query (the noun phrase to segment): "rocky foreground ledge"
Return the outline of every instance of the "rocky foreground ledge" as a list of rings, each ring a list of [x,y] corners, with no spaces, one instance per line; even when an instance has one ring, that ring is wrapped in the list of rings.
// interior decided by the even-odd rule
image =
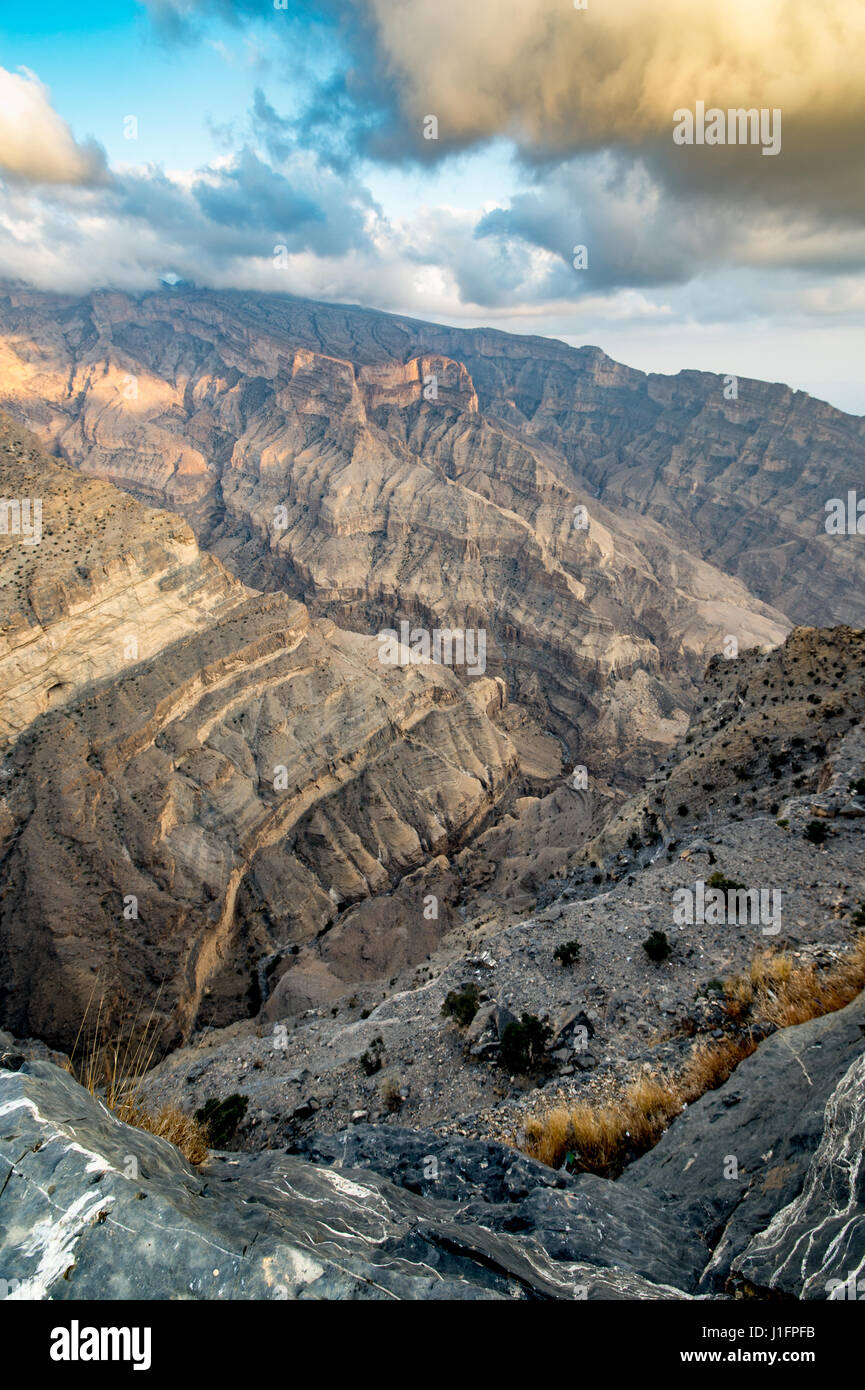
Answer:
[[[752,1295],[814,1299],[845,1296],[853,1276],[865,1277],[865,995],[845,1009],[771,1036],[721,1087],[687,1109],[655,1148],[615,1182],[553,1171],[501,1145],[388,1127],[360,1126],[337,1136],[315,1136],[305,1153],[214,1154],[200,1170],[192,1169],[169,1143],[120,1123],[65,1072],[47,1060],[12,1060],[19,1070],[0,1069],[0,1286],[11,1299],[455,1299],[664,1299]]]

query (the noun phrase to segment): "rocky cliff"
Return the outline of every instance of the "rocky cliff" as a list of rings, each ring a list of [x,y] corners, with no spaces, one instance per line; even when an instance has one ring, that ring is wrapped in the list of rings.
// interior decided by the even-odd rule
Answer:
[[[68,703],[89,683],[115,676],[174,640],[201,629],[242,602],[249,592],[212,557],[200,551],[189,527],[177,515],[143,509],[121,492],[94,479],[86,479],[43,453],[32,435],[0,416],[0,497],[14,500],[21,530],[4,529],[0,546],[0,742],[15,736],[42,712]],[[29,536],[21,523],[23,502],[30,529]]]
[[[0,808],[3,890],[0,906],[0,1012],[13,1027],[70,1044],[92,995],[157,1005],[167,1036],[182,1036],[199,1019],[226,1023],[257,1008],[303,944],[325,931],[345,907],[400,887],[412,921],[375,919],[380,968],[423,957],[452,920],[440,858],[462,845],[520,773],[520,752],[502,726],[506,692],[489,676],[463,682],[442,664],[383,665],[376,640],[340,630],[284,595],[253,595],[198,549],[185,524],[43,456],[13,430],[0,447],[7,485],[53,489],[42,540],[24,553],[19,537],[6,536],[2,561],[17,580],[5,588],[7,657],[0,670],[6,682],[7,743]],[[344,989],[371,938],[361,909],[354,932],[340,931],[341,944],[319,992]],[[124,645],[137,632],[138,650]]]
[[[864,1139],[862,1110],[853,1095],[861,1068],[862,998],[844,1010],[768,1039],[721,1089],[704,1096],[670,1127],[660,1144],[616,1182],[555,1172],[502,1146],[402,1129],[365,1126],[316,1141],[303,1154],[214,1155],[196,1172],[164,1141],[119,1123],[66,1073],[46,1061],[13,1062],[20,1070],[0,1070],[0,1259],[12,1300],[138,1298],[268,1299],[661,1299],[784,1292],[794,1297],[827,1298],[865,1259],[861,1193],[851,1199]],[[730,1180],[730,1155],[737,1157],[737,1176]]]
[[[28,421],[59,456],[145,499],[183,512],[199,539],[247,584],[286,592],[346,628],[369,633],[398,624],[478,628],[486,633],[488,671],[506,677],[512,698],[528,704],[583,762],[614,759],[614,779],[634,785],[683,724],[706,659],[733,633],[741,646],[777,643],[789,625],[783,613],[766,606],[738,579],[706,561],[698,531],[672,514],[659,520],[609,508],[569,442],[541,428],[541,420],[568,416],[589,453],[602,459],[645,433],[647,408],[658,438],[687,438],[676,459],[703,447],[689,413],[664,414],[634,373],[555,343],[445,330],[360,310],[330,308],[287,298],[188,291],[133,297],[105,292],[78,301],[13,290],[0,298],[1,405]],[[682,466],[680,494],[691,486]]]

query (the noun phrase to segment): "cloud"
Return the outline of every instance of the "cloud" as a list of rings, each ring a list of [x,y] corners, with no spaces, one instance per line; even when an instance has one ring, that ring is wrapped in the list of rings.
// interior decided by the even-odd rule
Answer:
[[[17,74],[0,67],[0,173],[15,180],[51,184],[86,185],[104,182],[107,176],[103,150],[93,142],[78,145],[67,125],[52,108],[48,90],[33,73],[23,67]]]
[[[823,0],[818,9],[802,0],[727,0],[721,5],[695,4],[693,0],[589,0],[586,10],[575,10],[568,0],[409,0],[292,0],[291,21],[259,0],[220,0],[218,13],[241,24],[258,24],[276,49],[282,42],[284,71],[295,63],[300,23],[328,23],[343,60],[319,86],[299,124],[316,149],[336,135],[357,154],[379,160],[429,162],[503,136],[512,140],[527,165],[542,165],[605,149],[642,159],[672,191],[796,208],[805,203],[840,221],[865,219],[865,85],[861,80],[861,54],[865,48],[865,9],[859,0]],[[672,144],[673,112],[701,100],[710,106],[782,109],[782,156],[768,160],[752,147],[691,147]],[[152,11],[185,23],[206,21],[212,0],[151,0]],[[438,117],[438,140],[424,139],[424,117]]]
[[[153,287],[165,271],[213,288],[259,289],[362,304],[444,321],[481,322],[627,347],[682,330],[694,355],[702,324],[732,336],[737,323],[794,322],[835,322],[851,333],[865,315],[865,228],[859,142],[847,138],[865,102],[850,80],[857,22],[838,28],[849,7],[836,0],[806,18],[803,0],[727,1],[723,9],[670,0],[590,0],[587,11],[574,11],[569,0],[398,0],[291,0],[290,11],[274,11],[270,0],[161,0],[150,8],[173,38],[209,42],[212,18],[237,22],[226,51],[268,53],[248,115],[232,110],[218,131],[220,154],[198,169],[119,168],[109,176],[97,159],[96,178],[36,183],[21,176],[0,187],[0,267],[44,288]],[[749,148],[676,147],[672,140],[672,110],[699,100],[784,107],[783,152],[772,160]],[[11,79],[34,91],[53,125],[47,148],[69,173],[87,154],[49,106],[43,87],[29,74]],[[439,141],[422,140],[423,117],[438,116]],[[588,269],[574,269],[576,245],[588,246]]]

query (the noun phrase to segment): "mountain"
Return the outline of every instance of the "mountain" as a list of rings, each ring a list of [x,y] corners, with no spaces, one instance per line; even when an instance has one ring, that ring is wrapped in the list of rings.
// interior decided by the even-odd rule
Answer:
[[[710,375],[642,376],[585,347],[421,324],[370,311],[179,286],[151,295],[50,296],[6,287],[0,301],[0,661],[0,1028],[0,1162],[0,1250],[15,1298],[140,1294],[140,1265],[127,1252],[170,1223],[188,1288],[198,1296],[563,1298],[818,1297],[860,1257],[862,1196],[846,1155],[861,1148],[865,884],[865,639],[858,536],[827,536],[824,500],[853,488],[863,460],[862,422],[783,387],[741,380],[732,400]],[[58,1067],[93,1042],[96,1014],[105,1046],[131,1037],[156,1053],[136,1090],[137,1115],[233,1113],[219,1151],[194,1170],[163,1140],[121,1125]],[[39,1262],[59,1210],[70,1262]],[[148,1291],[177,1295],[178,1271],[166,1254]],[[721,898],[724,914],[704,913],[707,890]]]
[[[143,660],[173,640],[202,629],[243,602],[249,593],[216,559],[200,551],[188,526],[174,514],[146,510],[116,489],[95,479],[84,479],[42,451],[34,438],[0,415],[0,495],[29,508],[31,536],[6,534],[0,549],[0,740],[17,736],[34,718],[75,698],[89,683],[118,675],[134,661]]]
[[[444,858],[462,845],[512,785],[525,786],[519,750],[506,729],[506,695],[501,682],[487,676],[463,684],[444,664],[385,665],[374,637],[345,632],[286,596],[251,593],[199,548],[180,518],[147,507],[39,452],[33,439],[7,422],[0,436],[0,479],[16,496],[44,491],[43,539],[31,547],[22,536],[6,537],[0,633],[7,730],[0,811],[0,1016],[12,1027],[70,1047],[94,990],[105,989],[108,1001],[156,1000],[167,1038],[184,1036],[198,1019],[228,1023],[258,1007],[270,976],[276,982],[290,952],[328,928],[345,906],[391,889],[417,869],[421,875],[403,888],[407,903],[433,892],[442,897],[441,914],[413,913],[414,924],[376,922],[374,957],[383,969],[425,956],[450,921],[454,890]],[[348,977],[366,938],[362,920],[335,976]]]
[[[342,1129],[361,1110],[377,1125],[394,1122],[388,1090],[397,1087],[399,1123],[486,1140],[513,1140],[533,1115],[611,1093],[641,1075],[675,1074],[697,1043],[748,1042],[758,1024],[731,1018],[722,1006],[726,981],[734,991],[767,949],[807,975],[806,995],[817,998],[819,980],[851,959],[865,918],[865,633],[851,629],[797,629],[779,649],[718,663],[707,675],[706,696],[657,781],[606,814],[600,834],[582,833],[571,872],[560,877],[544,873],[543,831],[536,825],[534,905],[511,918],[491,908],[500,887],[478,900],[467,890],[469,924],[446,933],[424,961],[297,1010],[285,1007],[293,972],[310,975],[309,953],[328,951],[328,937],[304,947],[261,1014],[223,1033],[199,1037],[164,1060],[148,1077],[148,1092],[155,1107],[181,1095],[198,1105],[240,1087],[249,1099],[248,1125],[238,1146],[256,1149]],[[764,894],[779,907],[777,920],[675,921],[676,894],[706,886],[715,881]],[[514,1077],[500,1064],[501,1041],[508,1024],[528,1014],[547,1023],[544,1064],[531,1078]],[[451,861],[470,884],[472,866],[486,861],[500,829],[493,825]],[[447,996],[473,990],[476,1012],[465,1029],[442,1012]],[[643,944],[660,932],[671,946],[668,958],[653,964]],[[556,953],[570,941],[579,944],[578,958],[565,968]],[[373,1052],[380,1066],[368,1075],[362,1060]]]
[[[199,540],[247,585],[287,593],[345,628],[370,634],[400,625],[484,630],[487,672],[505,678],[512,699],[530,707],[576,761],[612,765],[612,781],[634,788],[684,725],[706,660],[732,633],[741,648],[781,641],[790,621],[704,557],[700,529],[675,514],[660,519],[606,506],[590,467],[634,447],[646,458],[677,441],[668,471],[682,462],[678,496],[692,492],[686,458],[704,449],[708,421],[725,422],[723,406],[684,410],[653,401],[658,386],[594,351],[486,331],[460,332],[364,310],[319,305],[284,297],[183,290],[139,296],[100,292],[80,300],[9,289],[0,299],[0,405],[31,426],[58,457],[188,519]],[[814,426],[813,448],[832,471],[816,427],[825,408],[806,401],[801,433]],[[846,570],[823,620],[853,602]],[[553,428],[559,416],[580,424],[580,449]]]

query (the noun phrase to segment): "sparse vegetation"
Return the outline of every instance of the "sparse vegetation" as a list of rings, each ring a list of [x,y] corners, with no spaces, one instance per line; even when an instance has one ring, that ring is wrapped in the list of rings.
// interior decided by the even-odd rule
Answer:
[[[604,1103],[555,1108],[526,1121],[521,1147],[526,1153],[553,1167],[563,1166],[613,1177],[629,1162],[652,1147],[684,1106],[725,1082],[738,1064],[755,1050],[761,1033],[754,1027],[745,1027],[723,1040],[697,1044],[684,1068],[672,1077],[640,1076]],[[768,950],[756,955],[747,974],[724,983],[725,1004],[730,1021],[786,1028],[847,1006],[865,986],[865,933],[846,957],[830,970],[820,973],[814,964],[800,965],[787,953]],[[707,990],[720,982],[710,980]]]
[[[442,1005],[441,1012],[443,1016],[454,1018],[460,1027],[467,1027],[472,1021],[480,1005],[480,999],[478,987],[474,983],[470,982],[458,990],[453,990],[448,993]]]
[[[658,963],[666,959],[672,952],[672,946],[663,930],[653,930],[642,944],[644,949],[651,960]]]
[[[520,1022],[513,1021],[507,1025],[502,1036],[499,1052],[499,1060],[502,1066],[511,1073],[529,1074],[538,1069],[544,1061],[546,1043],[552,1033],[549,1026],[534,1015],[524,1012]]]
[[[571,940],[563,943],[558,946],[554,953],[554,959],[559,960],[563,967],[569,967],[578,961],[581,951],[581,946],[579,942]]]
[[[641,1075],[606,1103],[595,1105],[586,1103],[572,1107],[558,1107],[541,1116],[529,1118],[524,1127],[523,1151],[552,1167],[560,1167],[569,1156],[568,1168],[615,1177],[629,1161],[652,1148],[684,1105],[724,1083],[739,1062],[757,1046],[746,1041],[728,1040],[697,1047],[685,1068],[674,1079]]]
[[[725,981],[725,998],[727,1013],[735,1023],[770,1024],[785,1028],[845,1007],[865,986],[865,934],[857,940],[852,951],[834,969],[821,972],[814,963],[798,964],[788,952],[768,949],[755,956],[747,973]]]
[[[112,1025],[106,1012],[104,998],[100,1000],[92,1030],[88,1031],[89,1002],[85,1012],[66,1068],[76,1081],[102,1102],[122,1122],[165,1139],[175,1145],[192,1164],[200,1164],[207,1157],[209,1142],[207,1130],[198,1120],[175,1104],[167,1103],[155,1110],[146,1104],[142,1095],[142,1082],[152,1064],[157,1045],[155,1026],[155,1005],[143,1027],[139,1027],[137,1013],[129,1025]],[[79,1045],[83,1041],[83,1049],[79,1057]]]

